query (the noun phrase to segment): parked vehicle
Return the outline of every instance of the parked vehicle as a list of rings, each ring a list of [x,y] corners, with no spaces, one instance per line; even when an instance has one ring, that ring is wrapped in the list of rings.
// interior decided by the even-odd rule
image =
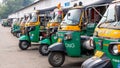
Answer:
[[[26,14],[20,24],[20,33],[18,34],[19,36],[24,35],[25,31],[25,24],[27,27],[26,23],[30,23],[29,22],[31,18],[31,14],[27,14],[27,16]]]
[[[18,33],[20,33],[20,24],[23,19],[24,18],[18,18],[17,20],[13,22],[11,29],[11,33],[15,36],[18,37]]]
[[[2,26],[7,27],[11,27],[12,22],[13,18],[9,18],[7,19],[2,19]]]
[[[95,30],[93,38],[94,38],[93,41],[93,42],[95,45],[95,52],[94,56],[88,59],[82,64],[81,68],[120,68],[120,34],[119,36],[120,30],[120,24],[119,26],[120,22],[120,3],[119,1],[115,1],[111,4],[110,4],[104,15],[97,26]]]
[[[82,6],[82,2],[79,2],[79,7],[76,3],[74,6],[71,10],[69,10],[62,22],[60,26],[59,27],[58,32],[56,34],[58,38],[58,42],[51,45],[49,48],[50,53],[48,57],[48,60],[51,65],[55,67],[59,67],[60,66],[64,63],[65,59],[65,55],[72,57],[79,57],[84,58],[86,56],[92,56],[94,52],[94,46],[91,41],[92,40],[91,35],[92,37],[95,28],[98,23],[98,22],[101,18],[101,14],[105,14],[104,13],[106,9],[106,6],[101,6],[99,5],[107,2],[105,1],[101,1],[103,2],[97,1],[99,2],[91,3],[87,6]]]
[[[46,35],[45,24],[45,18],[46,18],[45,14],[40,14],[40,11],[37,11],[32,14],[32,18],[29,22],[29,24],[28,22],[26,27],[25,25],[25,34],[20,37],[19,40],[19,45],[20,49],[24,50],[28,49],[28,46],[29,48],[32,44],[32,42],[37,43],[40,41],[41,37],[41,35],[43,39]]]
[[[48,47],[52,44],[58,41],[56,40],[58,39],[55,33],[57,32],[58,28],[58,27],[63,19],[69,8],[64,9],[63,7],[63,9],[61,8],[58,9],[56,9],[54,10],[52,20],[50,20],[47,24],[47,29],[46,27],[47,33],[47,35],[45,39],[41,40],[40,39],[40,43],[39,50],[40,54],[44,55],[48,55],[49,54]],[[52,36],[52,34],[53,34],[53,35]]]

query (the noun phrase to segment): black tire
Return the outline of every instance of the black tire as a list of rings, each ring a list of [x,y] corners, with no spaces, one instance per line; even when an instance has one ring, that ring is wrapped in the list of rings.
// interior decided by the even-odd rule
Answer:
[[[60,52],[51,52],[48,57],[48,60],[50,64],[54,67],[59,67],[63,64],[65,60],[65,56],[64,53]]]
[[[30,45],[30,43],[26,41],[20,41],[19,44],[19,48],[22,50],[27,50]]]
[[[40,45],[39,48],[39,53],[43,55],[44,56],[48,55],[49,54],[48,47],[50,45],[47,45],[43,44],[45,45]]]
[[[16,36],[18,34],[15,32],[13,32],[13,36]]]

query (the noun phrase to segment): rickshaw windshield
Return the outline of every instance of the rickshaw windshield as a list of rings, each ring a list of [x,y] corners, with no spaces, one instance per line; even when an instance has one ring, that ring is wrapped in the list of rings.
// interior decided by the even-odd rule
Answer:
[[[68,11],[68,12],[65,17],[61,24],[71,25],[75,25],[79,24],[80,17],[81,15],[81,11],[82,13],[81,9],[75,9]]]
[[[30,16],[29,16],[26,22],[27,23],[29,23],[30,19]]]
[[[22,17],[21,19],[19,19],[17,23],[20,24],[23,19]]]
[[[62,11],[58,11],[54,12],[51,22],[52,21],[59,22],[59,24],[62,20]]]
[[[31,18],[30,22],[37,22],[37,15],[35,13],[33,16],[32,14],[32,20]]]
[[[110,29],[115,28],[114,24],[116,23],[116,16],[115,5],[113,4],[114,5],[110,5],[106,11],[104,15],[100,21],[99,23],[101,24],[97,25],[100,27],[98,28],[112,28]]]
[[[21,23],[25,23],[25,18],[23,18],[21,22]]]

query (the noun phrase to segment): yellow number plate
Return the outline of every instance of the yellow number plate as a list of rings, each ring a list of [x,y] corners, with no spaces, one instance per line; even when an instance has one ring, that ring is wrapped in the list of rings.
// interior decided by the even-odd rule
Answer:
[[[59,42],[59,44],[62,40],[59,38],[57,42]]]
[[[96,51],[95,56],[96,57],[101,58],[103,56],[104,52],[100,51]]]

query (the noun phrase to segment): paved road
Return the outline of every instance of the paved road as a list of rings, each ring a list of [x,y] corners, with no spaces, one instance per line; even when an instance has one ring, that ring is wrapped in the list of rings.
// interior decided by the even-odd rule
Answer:
[[[23,51],[18,48],[18,40],[19,42],[18,38],[14,37],[10,32],[10,27],[2,27],[0,23],[0,68],[54,68],[50,66],[52,65],[49,65],[47,56],[43,56],[39,54],[38,49],[38,47],[37,46],[29,48],[27,51]],[[80,60],[82,59],[78,58],[80,59],[66,57],[66,60],[62,67],[58,67],[61,68],[80,68],[81,61]]]

